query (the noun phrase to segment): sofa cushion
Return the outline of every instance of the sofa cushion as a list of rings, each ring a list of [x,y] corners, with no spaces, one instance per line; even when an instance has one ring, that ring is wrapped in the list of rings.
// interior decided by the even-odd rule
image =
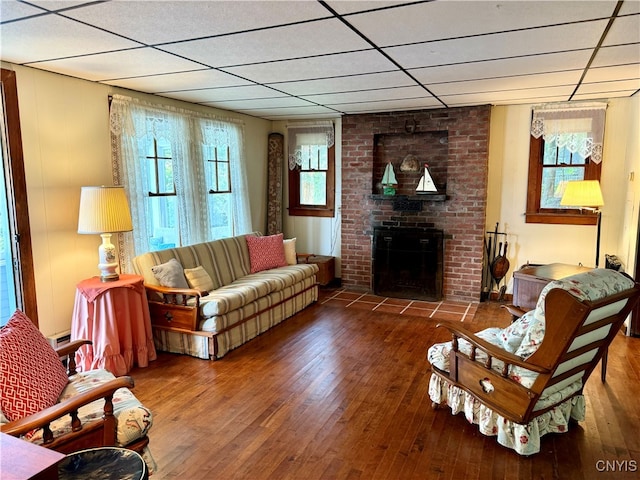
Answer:
[[[7,419],[13,421],[38,412],[55,404],[60,394],[69,381],[59,357],[42,334],[24,313],[17,310],[0,332],[0,408]]]
[[[173,258],[162,264],[154,266],[151,269],[156,278],[162,286],[174,288],[189,288],[182,266],[179,261]]]
[[[210,291],[214,289],[214,285],[212,279],[206,271],[201,265],[192,269],[185,269],[184,272],[185,276],[190,287],[197,290],[206,291]]]
[[[279,267],[286,266],[287,262],[285,256],[283,238],[283,234],[279,234],[268,236],[247,236],[246,239],[249,253],[251,268],[251,273],[256,273],[261,271]]]

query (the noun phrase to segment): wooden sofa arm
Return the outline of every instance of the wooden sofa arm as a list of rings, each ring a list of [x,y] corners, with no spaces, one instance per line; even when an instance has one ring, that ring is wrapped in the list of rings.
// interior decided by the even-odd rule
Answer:
[[[73,432],[82,428],[77,418],[74,418],[79,408],[96,400],[105,399],[105,415],[112,415],[113,409],[111,402],[111,398],[118,388],[133,388],[134,384],[133,380],[130,376],[125,376],[116,378],[89,391],[81,393],[75,396],[41,411],[18,420],[13,421],[5,424],[0,427],[0,431],[15,436],[20,436],[32,430],[45,427],[53,421],[66,415],[71,415],[71,422],[74,423],[73,428]]]
[[[188,288],[180,288],[166,287],[157,285],[147,284],[145,283],[144,285],[147,290],[151,291],[156,292],[162,295],[178,295],[199,297],[206,296],[210,293],[204,290],[200,290]]]
[[[549,369],[526,360],[507,351],[483,339],[478,337],[472,332],[460,326],[458,322],[446,321],[441,321],[435,326],[447,328],[453,335],[455,343],[459,337],[465,340],[475,347],[485,352],[490,357],[495,358],[501,361],[506,365],[515,365],[537,373],[546,374],[550,373]]]

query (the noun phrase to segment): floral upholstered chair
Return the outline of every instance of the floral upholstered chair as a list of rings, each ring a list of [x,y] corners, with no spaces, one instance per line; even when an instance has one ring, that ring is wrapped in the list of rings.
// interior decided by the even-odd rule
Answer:
[[[469,422],[477,424],[481,433],[497,437],[498,442],[522,455],[530,455],[540,451],[540,437],[547,433],[567,431],[569,420],[582,421],[585,417],[584,385],[640,296],[640,286],[626,275],[613,270],[597,269],[548,283],[541,293],[535,309],[526,313],[506,328],[489,328],[475,334],[452,322],[443,322],[437,325],[448,328],[453,336],[452,341],[431,346],[426,354],[432,367],[429,394],[434,406],[447,404],[454,414],[463,412]]]
[[[90,341],[78,340],[54,350],[28,317],[17,310],[8,322],[0,331],[0,431],[64,453],[68,453],[87,448],[106,446],[118,446],[131,449],[141,453],[151,472],[156,466],[149,450],[147,433],[152,425],[152,413],[138,401],[129,388],[134,387],[131,377],[115,377],[107,370],[92,370],[85,372],[76,372],[75,350]],[[68,368],[66,371],[60,358],[68,356]]]

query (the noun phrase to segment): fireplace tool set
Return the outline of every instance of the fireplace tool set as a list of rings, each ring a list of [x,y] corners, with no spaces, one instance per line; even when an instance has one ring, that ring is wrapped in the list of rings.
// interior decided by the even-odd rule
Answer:
[[[508,246],[506,239],[506,232],[498,232],[499,223],[496,223],[494,231],[487,231],[484,240],[483,284],[482,288],[481,301],[490,300],[494,285],[498,290],[498,301],[503,301],[506,289],[506,283],[501,286],[502,281],[508,272],[510,265],[506,255]],[[504,238],[504,242],[500,239]]]

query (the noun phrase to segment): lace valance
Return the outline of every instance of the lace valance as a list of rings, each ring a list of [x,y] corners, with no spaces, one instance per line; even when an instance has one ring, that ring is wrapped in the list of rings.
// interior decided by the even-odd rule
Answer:
[[[333,122],[329,121],[318,121],[320,122],[298,123],[287,125],[288,133],[288,161],[289,169],[292,170],[303,164],[301,145],[317,145],[329,148],[334,145],[335,141],[334,128]]]
[[[535,138],[543,137],[546,142],[555,142],[557,146],[566,148],[573,153],[577,153],[586,158],[590,156],[593,162],[598,163],[602,161],[605,115],[607,103],[581,103],[579,104],[549,104],[534,107],[531,128],[531,135]],[[586,137],[582,134],[586,133]]]

